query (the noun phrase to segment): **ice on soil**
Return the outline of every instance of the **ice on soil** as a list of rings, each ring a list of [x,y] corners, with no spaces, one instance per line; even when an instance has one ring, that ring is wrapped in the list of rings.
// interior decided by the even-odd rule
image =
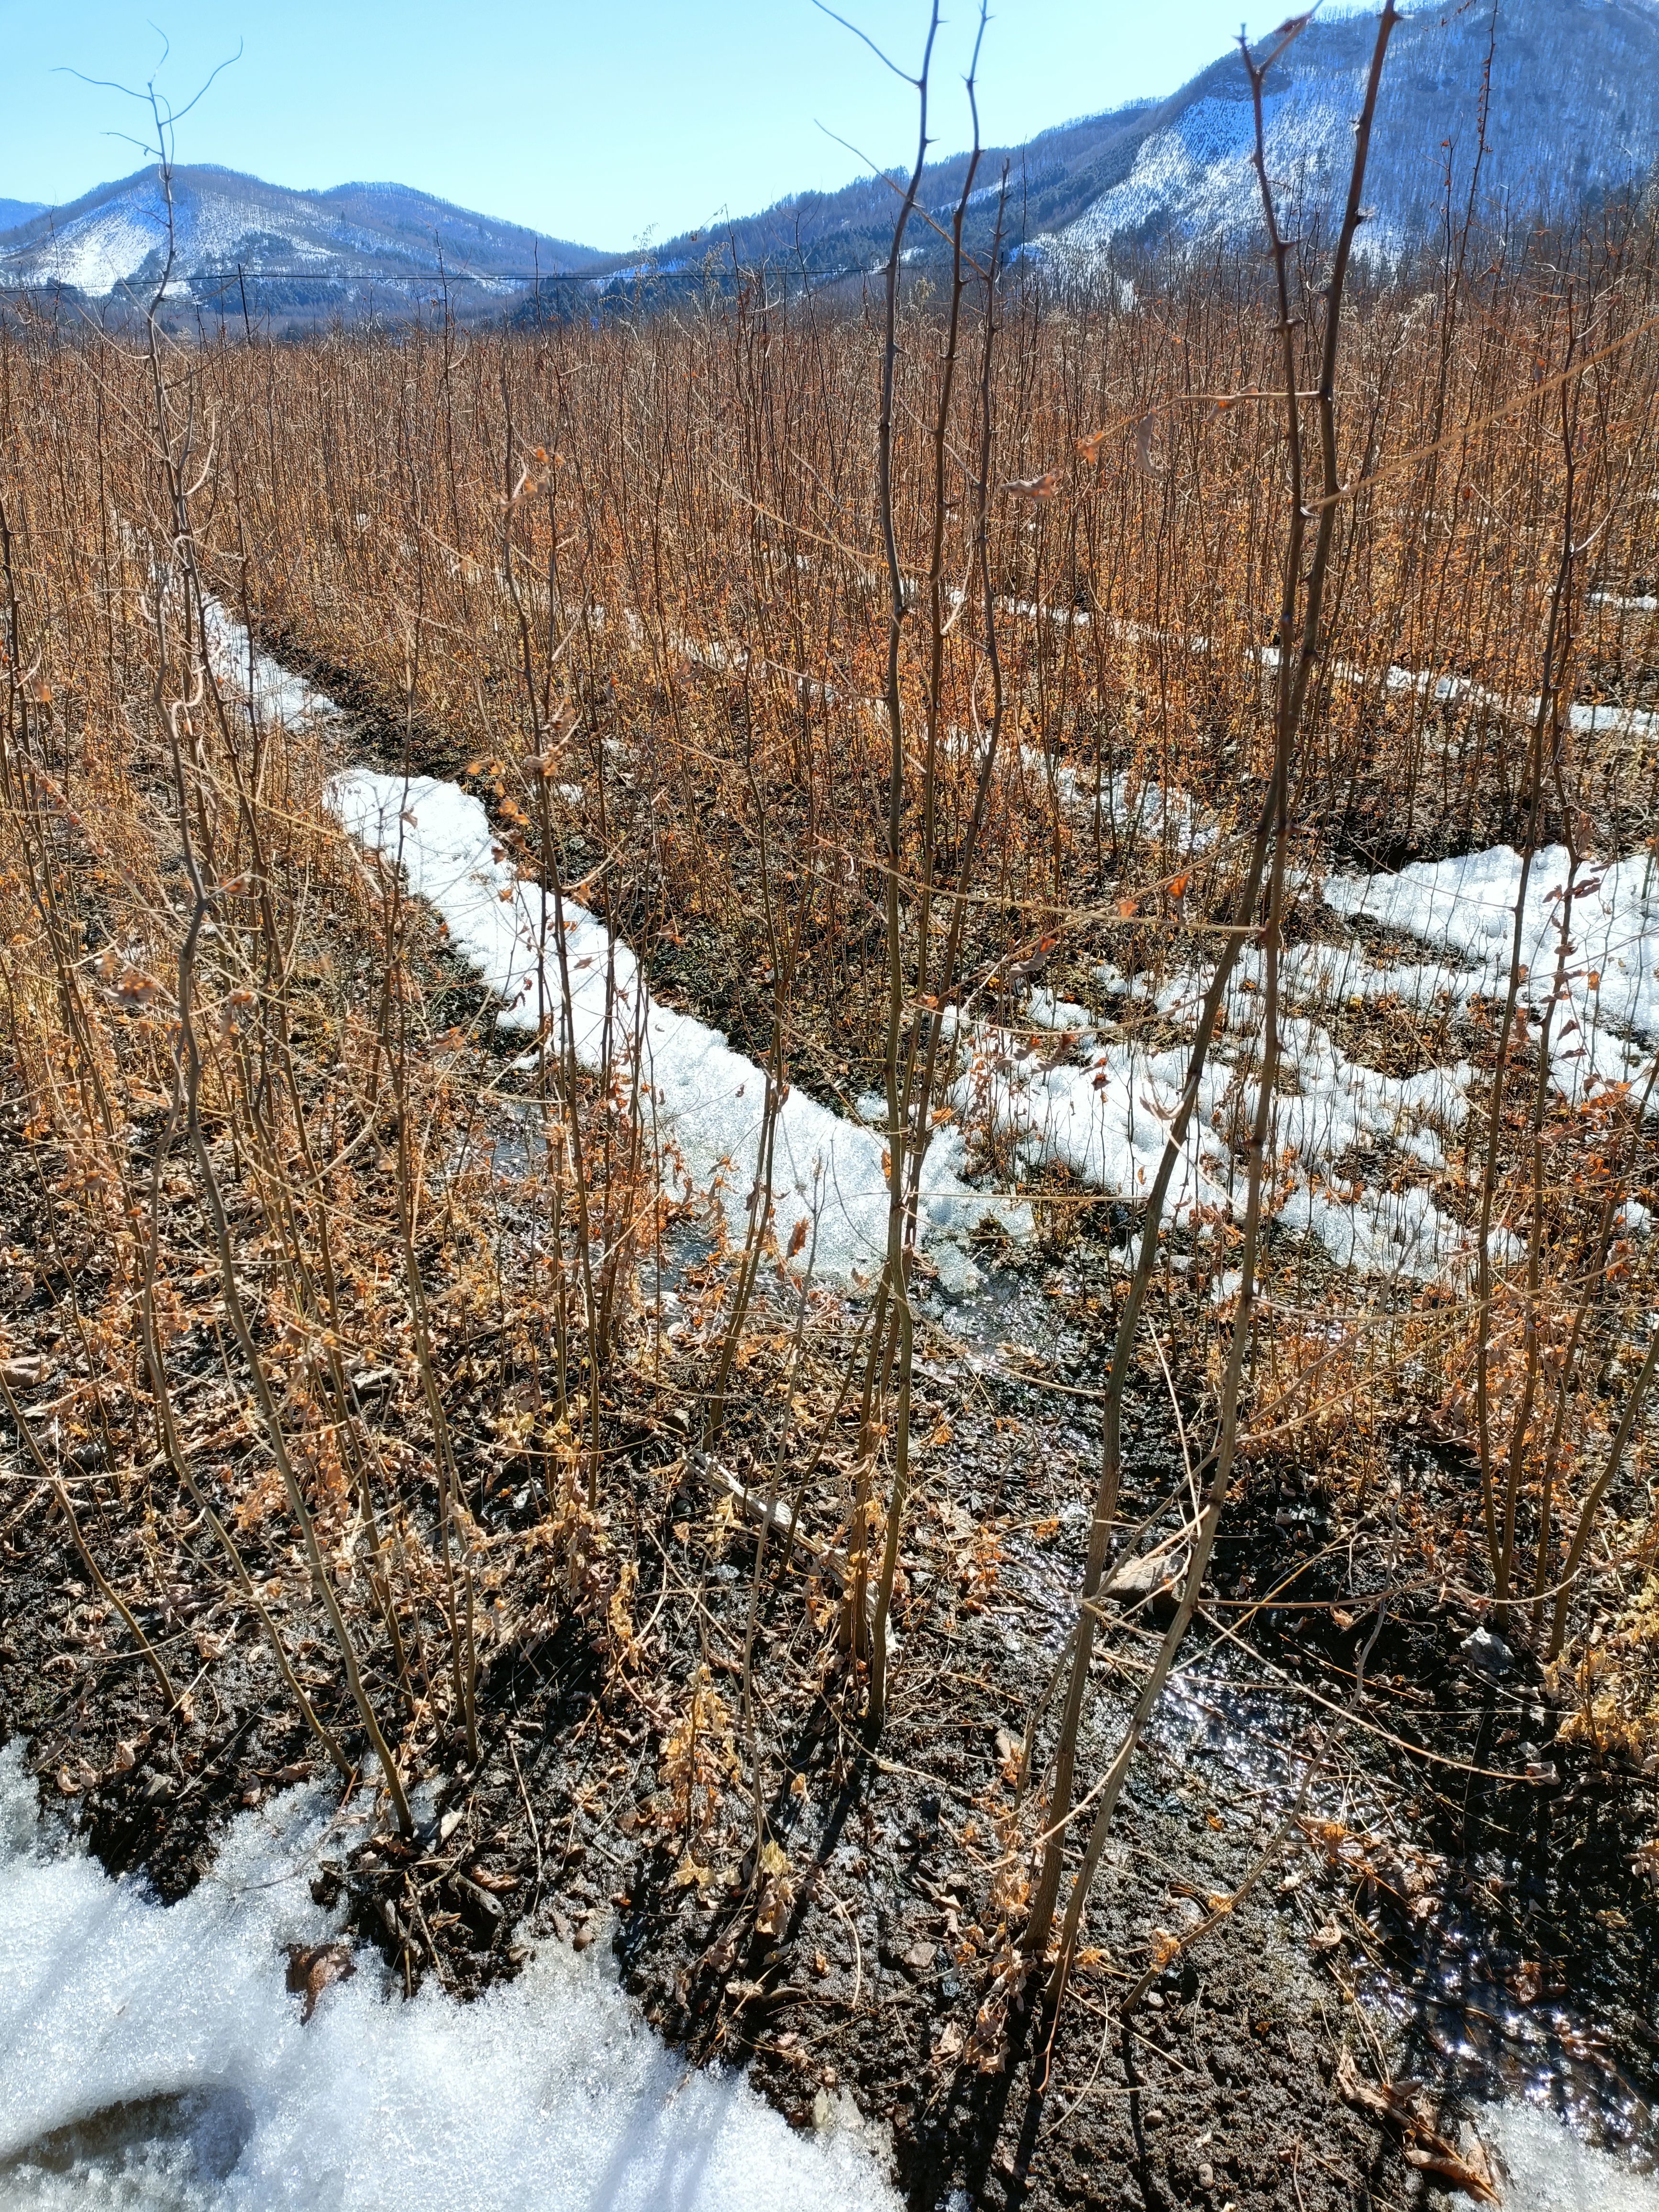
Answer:
[[[1502,2168],[1502,2212],[1659,2212],[1659,2178],[1650,2172],[1639,2172],[1607,2153],[1589,2146],[1570,2133],[1554,2115],[1531,2104],[1509,2103],[1481,2108],[1478,2132]]]
[[[0,2207],[299,2208],[320,2212],[395,2203],[460,2212],[863,2212],[898,2203],[885,2178],[882,2142],[842,2106],[842,2124],[817,2136],[800,2136],[738,2075],[696,2072],[673,2057],[599,1963],[554,1942],[532,1958],[518,1979],[464,2005],[428,1984],[411,2002],[389,1984],[376,1954],[359,1951],[356,1976],[326,1989],[309,2024],[284,1988],[285,1948],[334,1936],[338,1917],[313,1903],[309,1883],[319,1861],[363,1832],[339,1822],[331,1794],[303,1785],[237,1819],[209,1873],[185,1900],[163,1908],[137,1880],[111,1881],[78,1847],[50,1848],[36,1821],[34,1790],[16,1742],[0,1753]]]

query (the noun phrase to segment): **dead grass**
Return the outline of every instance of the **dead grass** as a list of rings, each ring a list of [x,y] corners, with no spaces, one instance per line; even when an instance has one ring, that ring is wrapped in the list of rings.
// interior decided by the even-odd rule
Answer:
[[[465,776],[527,875],[553,872],[756,1057],[844,1101],[882,1062],[887,731],[881,549],[871,498],[877,342],[856,319],[767,310],[162,352],[157,400],[146,362],[118,344],[23,318],[0,327],[7,722],[0,751],[0,1084],[40,1241],[12,1249],[3,1323],[19,1483],[145,1502],[158,1581],[185,1509],[222,1525],[227,1587],[256,1541],[286,1556],[264,1596],[277,1646],[326,1648],[331,1589],[378,1717],[406,1773],[468,1732],[479,1668],[522,1627],[502,1552],[520,1547],[628,1666],[633,1537],[607,1514],[612,1389],[654,1393],[659,1419],[679,1404],[664,1386],[648,1266],[666,1220],[642,1176],[638,1098],[556,1068],[539,1092],[509,1077],[481,995],[428,919],[333,828],[319,794],[353,746]],[[921,631],[899,660],[905,727],[940,733],[915,773],[894,862],[911,954],[974,805],[994,634],[1008,714],[991,781],[958,980],[963,1005],[995,1008],[1012,970],[1072,978],[1101,958],[1142,975],[1201,956],[1242,830],[1260,805],[1273,733],[1262,647],[1275,630],[1282,433],[1270,406],[1274,338],[1247,277],[1193,277],[1084,312],[1012,294],[993,370],[989,614],[970,592],[975,486],[971,393],[945,419],[949,604],[936,690]],[[1647,326],[1656,264],[1651,226],[1520,241],[1461,289],[1376,287],[1357,302],[1341,410],[1343,474],[1376,489],[1344,505],[1331,577],[1328,653],[1305,757],[1297,764],[1300,849],[1315,870],[1571,834],[1586,852],[1650,844],[1659,747],[1552,720],[1547,791],[1528,706],[1542,682],[1568,474],[1575,476],[1562,706],[1655,696],[1652,630],[1594,594],[1650,579],[1659,565],[1659,335]],[[1347,1509],[1363,1510],[1399,1424],[1422,1424],[1468,1474],[1462,1530],[1479,1529],[1484,1433],[1488,1486],[1512,1484],[1513,1628],[1546,1641],[1553,1594],[1642,1362],[1647,1307],[1659,1291],[1626,1199],[1653,1200],[1652,1132],[1632,1092],[1537,1104],[1521,1046],[1483,1169],[1501,1040],[1484,1016],[1463,1045],[1486,1070],[1486,1102],[1436,1191],[1466,1224],[1487,1198],[1528,1265],[1500,1269],[1486,1306],[1439,1291],[1383,1294],[1282,1245],[1269,1253],[1240,1449],[1248,1461],[1319,1466]],[[1645,1753],[1653,1729],[1651,1437],[1632,1426],[1589,1553],[1561,1674],[1596,1741]],[[813,1455],[828,1402],[793,1394],[772,1312],[736,1348],[726,1382],[756,1469],[811,1462],[817,1536],[847,1539],[860,1480],[858,1452]],[[352,727],[252,726],[202,650],[204,590],[350,700]],[[896,393],[896,530],[908,574],[924,572],[933,519],[926,467],[940,326],[907,307]],[[1158,1294],[1177,1395],[1208,1449],[1228,1322],[1207,1294],[1237,1240],[1222,1224],[1198,1273]],[[663,1785],[690,1834],[748,1756],[714,1683],[664,1719]],[[1331,1011],[1336,1033],[1370,1065],[1401,1071],[1441,1055],[1426,1018],[1383,1006]],[[730,1316],[728,1255],[685,1286],[706,1391]],[[1064,1249],[1103,1203],[1063,1184],[1043,1194],[1048,1240]],[[532,1531],[489,1534],[485,1501],[532,1481]],[[993,1588],[996,1540],[964,1539],[964,1571]],[[534,1134],[503,1169],[504,1099]],[[1456,696],[1389,681],[1390,669],[1457,679]],[[878,1457],[890,1411],[878,1386],[864,1428]],[[229,1277],[216,1248],[213,1187],[222,1194]],[[188,1052],[200,1054],[199,1100],[186,1099]]]

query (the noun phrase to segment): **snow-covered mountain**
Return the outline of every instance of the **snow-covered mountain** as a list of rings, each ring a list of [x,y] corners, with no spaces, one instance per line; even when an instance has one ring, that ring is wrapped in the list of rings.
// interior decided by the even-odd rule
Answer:
[[[1571,216],[1652,174],[1659,164],[1659,0],[1410,0],[1391,40],[1371,148],[1364,202],[1374,212],[1361,244],[1376,258],[1391,258],[1434,243],[1468,209],[1486,83],[1486,143],[1473,209],[1479,221]],[[1112,248],[1229,240],[1255,251],[1261,224],[1248,78],[1237,50],[1225,53],[1165,101],[1141,101],[1063,125],[1018,146],[985,150],[965,230],[970,250],[984,254],[996,219],[997,183],[1006,166],[1010,191],[1000,217],[1003,249],[1068,274],[1089,274]],[[699,281],[714,242],[716,267],[768,265],[777,284],[860,285],[888,257],[896,203],[889,179],[875,176],[832,192],[795,195],[751,217],[669,240],[619,276],[647,292]],[[1269,167],[1293,229],[1341,200],[1377,21],[1375,0],[1367,9],[1315,18],[1273,70],[1265,105]],[[967,169],[958,154],[928,164],[922,204],[946,229]],[[937,231],[913,223],[906,257],[923,270],[947,252]],[[1089,60],[1108,79],[1113,61],[1110,32],[1103,30]]]
[[[243,304],[296,328],[323,319],[404,311],[445,287],[459,313],[528,319],[574,288],[645,298],[730,277],[733,264],[769,267],[776,282],[832,290],[885,264],[896,203],[886,179],[865,177],[835,192],[795,195],[757,215],[672,239],[644,255],[605,254],[467,211],[399,185],[346,185],[325,191],[289,191],[220,167],[176,171],[174,300],[237,316]],[[1569,218],[1659,172],[1659,0],[1417,0],[1393,33],[1364,192],[1373,216],[1361,239],[1374,256],[1391,258],[1431,243],[1469,206],[1486,87],[1485,145],[1473,207],[1480,220]],[[1019,146],[986,150],[966,229],[970,251],[988,247],[1005,164],[1010,187],[1000,220],[1003,246],[1066,271],[1089,270],[1124,246],[1260,239],[1249,87],[1240,57],[1230,52],[1164,102],[1143,101],[1058,126]],[[1341,198],[1375,31],[1376,9],[1313,20],[1273,72],[1266,102],[1268,161],[1291,228],[1301,228]],[[0,285],[64,288],[90,301],[147,296],[163,264],[167,216],[156,173],[147,169],[57,210],[0,200]],[[967,167],[961,154],[928,164],[922,203],[947,225]],[[938,260],[939,234],[915,224],[907,259]],[[1112,67],[1108,33],[1097,47],[1103,76]]]
[[[1365,235],[1375,255],[1406,252],[1443,230],[1449,204],[1456,225],[1468,208],[1480,140],[1482,84],[1491,71],[1474,212],[1483,219],[1568,217],[1653,171],[1659,160],[1659,0],[1450,0],[1416,9],[1395,30],[1389,51],[1367,173],[1365,204],[1375,211]],[[1115,240],[1210,240],[1260,230],[1261,211],[1249,86],[1238,56],[1215,63],[1149,117],[1129,171],[1055,235],[1061,252],[1091,253]],[[1375,11],[1314,21],[1273,70],[1264,106],[1268,172],[1298,219],[1333,209],[1343,197],[1376,27]]]
[[[173,176],[175,291],[200,302],[230,295],[238,313],[245,282],[258,310],[365,313],[377,298],[387,307],[431,295],[441,281],[463,310],[515,297],[537,282],[608,264],[609,256],[460,209],[398,184],[350,184],[320,191],[292,191],[216,167],[180,167]],[[157,170],[150,168],[97,188],[68,207],[30,211],[20,225],[0,235],[0,283],[72,290],[91,301],[124,295],[147,296],[163,267],[167,245],[167,206]]]

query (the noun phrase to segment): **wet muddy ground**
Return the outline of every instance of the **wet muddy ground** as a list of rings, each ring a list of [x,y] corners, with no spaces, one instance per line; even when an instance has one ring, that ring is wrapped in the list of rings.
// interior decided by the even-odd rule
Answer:
[[[1553,1742],[1559,1720],[1519,1640],[1495,1658],[1471,1609],[1412,1568],[1395,1497],[1339,1528],[1315,1469],[1252,1474],[1229,1518],[1206,1607],[1132,1776],[1089,1912],[1083,1958],[1056,2030],[1024,1989],[988,2029],[979,2017],[1018,1910],[1005,1857],[1018,1740],[1069,1625],[1094,1468],[1100,1316],[1073,1297],[1066,1269],[1006,1268],[966,1307],[936,1299],[916,1413],[924,1452],[896,1620],[901,1647],[889,1725],[872,1755],[833,1631],[836,1587],[799,1550],[780,1578],[775,1536],[756,1613],[753,1738],[742,1708],[755,1534],[708,1484],[690,1399],[642,1376],[618,1390],[608,1440],[606,1512],[638,1565],[620,1652],[525,1546],[503,1596],[521,1624],[489,1663],[476,1765],[446,1741],[425,1762],[427,1825],[413,1843],[372,1832],[319,1877],[407,1987],[434,1973],[459,1997],[513,1972],[532,1943],[605,1944],[653,2024],[701,2061],[750,2066],[757,2086],[802,2128],[884,2124],[908,2203],[933,2206],[1356,2207],[1414,2204],[1437,2184],[1403,2157],[1401,2130],[1342,2093],[1344,2054],[1365,2080],[1420,2079],[1448,2141],[1483,2098],[1523,2094],[1552,2103],[1594,2141],[1652,2155],[1656,2064],[1654,1894],[1631,1876],[1631,1854],[1654,1826],[1656,1783]],[[253,1623],[180,1515],[174,1557],[196,1558],[201,1577],[157,1589],[143,1566],[143,1500],[90,1474],[82,1493],[87,1533],[189,1697],[171,1717],[39,1490],[8,1483],[0,1522],[0,1729],[25,1735],[45,1793],[112,1872],[143,1869],[164,1897],[198,1880],[228,1819],[315,1763]],[[1131,1408],[1129,1522],[1184,1485],[1178,1437],[1161,1381],[1146,1379]],[[1104,1763],[1158,1624],[1140,1611],[1102,1638],[1089,1760]],[[495,1484],[483,1525],[532,1528],[543,1507],[532,1468]],[[716,1468],[761,1485],[760,1438],[735,1424],[711,1456]],[[1405,1489],[1454,1484],[1435,1455],[1403,1439],[1394,1457]],[[343,1732],[351,1732],[318,1649],[301,1662]],[[1173,1955],[1132,2014],[1121,2003],[1158,1944]],[[801,1527],[823,1534],[830,1496],[808,1483]],[[765,1853],[755,1859],[757,1752]]]
[[[1254,1465],[1229,1512],[1202,1612],[1123,1797],[1058,2025],[1026,1985],[981,2021],[1019,1905],[1007,1850],[1019,1738],[1071,1626],[1095,1471],[1107,1253],[1073,1248],[1069,1259],[996,1266],[969,1302],[933,1297],[915,1414],[922,1453],[895,1618],[901,1648],[888,1725],[874,1753],[860,1734],[860,1685],[838,1654],[834,1579],[773,1538],[755,1615],[752,1735],[742,1698],[756,1534],[709,1474],[766,1487],[775,1437],[736,1416],[704,1455],[696,1343],[617,1374],[605,1418],[604,1508],[613,1547],[636,1567],[621,1614],[584,1605],[533,1538],[546,1513],[545,1466],[502,1464],[490,1424],[513,1381],[504,1353],[471,1349],[453,1410],[458,1455],[485,1536],[501,1535],[502,1630],[481,1684],[479,1757],[445,1736],[412,1758],[423,1824],[411,1843],[367,1820],[318,1881],[406,1989],[432,1976],[460,1999],[514,1972],[532,1944],[605,1945],[652,2023],[701,2062],[738,2065],[803,2130],[872,2123],[889,2131],[902,2190],[917,2212],[1023,2205],[1314,2212],[1431,2202],[1443,2179],[1407,2160],[1411,2132],[1353,2095],[1352,2080],[1425,2085],[1419,2130],[1454,2142],[1485,2100],[1526,2095],[1559,2110],[1587,2137],[1650,2162],[1659,2155],[1659,1994],[1653,1984],[1659,1901],[1631,1863],[1659,1821],[1659,1781],[1554,1741],[1560,1718],[1519,1638],[1494,1653],[1480,1608],[1460,1594],[1474,1546],[1468,1471],[1402,1427],[1380,1494],[1335,1495],[1319,1465]],[[45,1797],[112,1873],[143,1872],[166,1899],[199,1880],[229,1819],[319,1765],[261,1637],[189,1511],[78,1443],[73,1472],[86,1537],[185,1695],[171,1713],[3,1425],[9,1468],[0,1498],[0,1736],[24,1735]],[[8,1345],[61,1379],[87,1365],[63,1312],[68,1286],[31,1262],[0,1274]],[[1185,1488],[1181,1434],[1161,1376],[1140,1377],[1130,1412],[1127,1525]],[[1108,1759],[1159,1622],[1143,1607],[1100,1638],[1088,1763]],[[305,1683],[356,1759],[362,1740],[299,1599],[284,1615]],[[0,1182],[14,1256],[44,1249],[19,1133],[0,1129]],[[854,1316],[816,1322],[809,1365],[832,1401]],[[799,1498],[807,1536],[835,1536],[840,1495],[823,1467]],[[372,1409],[383,1433],[420,1448],[422,1415],[395,1391]],[[246,1542],[254,1575],[290,1573],[284,1540],[268,1521]],[[828,1423],[829,1464],[846,1463],[853,1410]],[[1161,1950],[1170,1963],[1127,2014],[1123,2000]],[[781,1486],[792,1497],[811,1456],[796,1439]],[[422,768],[453,772],[437,737],[423,734]],[[829,1062],[804,1079],[831,1097],[845,1070]],[[1446,1547],[1429,1573],[1418,1540],[1429,1522]],[[343,671],[316,672],[351,706]],[[203,1372],[225,1365],[205,1333]]]

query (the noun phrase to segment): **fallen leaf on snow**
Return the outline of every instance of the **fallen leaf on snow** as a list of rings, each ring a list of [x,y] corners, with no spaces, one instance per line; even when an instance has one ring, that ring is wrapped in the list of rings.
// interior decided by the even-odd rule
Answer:
[[[356,1962],[349,1946],[338,1942],[313,1947],[289,1946],[285,1984],[289,1994],[302,1994],[301,2022],[310,2021],[323,1991],[334,1982],[349,1978],[356,1972]]]

